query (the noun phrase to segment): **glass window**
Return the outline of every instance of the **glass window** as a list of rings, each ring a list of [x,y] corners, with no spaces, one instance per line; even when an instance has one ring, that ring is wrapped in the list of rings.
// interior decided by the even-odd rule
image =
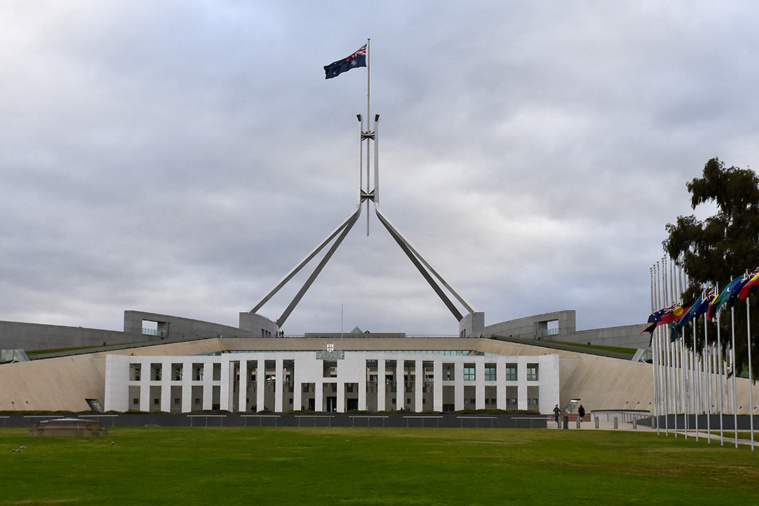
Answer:
[[[475,369],[474,365],[470,364],[466,364],[464,367],[464,381],[475,381]]]
[[[487,364],[485,367],[485,381],[496,381],[496,368],[495,364]]]
[[[517,381],[517,364],[506,364],[506,381]]]
[[[527,364],[527,380],[530,381],[538,381],[539,378],[538,373],[538,364]]]

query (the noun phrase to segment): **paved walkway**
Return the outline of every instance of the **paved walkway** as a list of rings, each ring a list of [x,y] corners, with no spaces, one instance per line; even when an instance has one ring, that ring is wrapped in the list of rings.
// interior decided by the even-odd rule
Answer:
[[[618,421],[618,428],[614,429],[614,421],[599,421],[598,429],[596,429],[596,425],[594,421],[581,422],[580,430],[603,430],[638,431],[647,432],[656,430],[646,425],[637,424],[636,428],[633,428],[633,423]],[[570,420],[568,426],[569,430],[577,430],[576,421]],[[556,422],[552,420],[548,423],[547,427],[550,429],[558,429]]]
[[[617,430],[614,427],[614,422],[600,421],[597,430],[594,421],[581,423],[580,430],[633,431],[648,432],[656,432],[656,428],[652,428],[647,425],[638,424],[633,429],[633,424],[629,422],[619,422]],[[720,444],[719,426],[716,430],[713,426],[711,434],[701,430],[698,431],[698,439],[711,439],[711,444]],[[723,446],[735,446],[735,439],[731,435],[725,434]],[[687,435],[687,439],[696,439],[696,433],[695,428],[689,428]],[[682,427],[678,427],[677,434],[677,438],[685,438],[686,434]],[[751,445],[751,439],[738,439],[738,444],[743,445]],[[553,420],[548,423],[547,428],[552,429],[558,429],[557,425]],[[570,421],[569,426],[569,430],[578,430],[575,421]],[[669,437],[675,437],[675,432],[674,427],[669,427]],[[664,427],[660,428],[660,435],[666,435],[667,430]],[[759,451],[759,441],[754,441],[755,448]]]

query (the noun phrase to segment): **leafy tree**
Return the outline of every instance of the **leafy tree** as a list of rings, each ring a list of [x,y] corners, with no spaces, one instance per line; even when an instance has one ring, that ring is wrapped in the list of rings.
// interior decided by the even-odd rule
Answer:
[[[665,225],[669,236],[663,243],[664,249],[686,273],[691,283],[684,297],[697,296],[704,288],[718,286],[722,288],[734,278],[759,267],[759,178],[752,170],[733,167],[726,168],[717,157],[706,162],[702,177],[694,179],[686,185],[691,197],[691,207],[695,210],[698,206],[709,203],[716,206],[716,213],[702,221],[697,219],[694,215],[677,217],[677,223]],[[747,364],[746,315],[745,307],[742,301],[736,304],[735,319],[736,343],[736,360],[738,364]],[[759,330],[759,293],[745,300],[751,304],[752,356],[756,359],[758,347],[755,336]],[[731,318],[725,317],[725,309],[720,320],[723,350],[731,341],[730,327]],[[703,322],[696,326],[698,335],[697,346],[703,346]],[[708,331],[708,342],[716,342],[716,328]],[[691,345],[693,340],[687,339],[686,344]]]

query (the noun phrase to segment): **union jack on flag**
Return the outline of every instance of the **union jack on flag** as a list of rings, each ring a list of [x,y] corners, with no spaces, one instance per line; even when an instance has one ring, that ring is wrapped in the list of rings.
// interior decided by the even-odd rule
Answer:
[[[342,73],[354,68],[367,66],[366,61],[367,45],[365,44],[358,50],[346,58],[334,62],[324,67],[325,73],[325,78],[328,79],[335,77]]]

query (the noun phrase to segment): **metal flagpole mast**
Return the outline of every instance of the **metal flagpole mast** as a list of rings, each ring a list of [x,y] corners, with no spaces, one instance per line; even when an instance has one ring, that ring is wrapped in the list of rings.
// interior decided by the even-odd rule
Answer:
[[[683,389],[682,400],[682,409],[684,416],[684,436],[686,440],[688,437],[688,428],[687,393],[686,371],[687,357],[685,347],[685,338],[686,340],[685,327],[682,330],[682,338],[680,343],[681,357],[680,366],[682,389]]]
[[[692,386],[694,402],[695,436],[697,442],[700,434],[698,432],[699,429],[698,418],[700,407],[699,396],[700,392],[697,392],[697,368],[696,327],[694,324],[693,331],[693,339],[692,366],[693,364],[692,373],[693,373],[692,380]]]
[[[752,360],[750,320],[750,307],[749,300],[747,297],[746,302],[747,328],[747,350],[749,374],[749,392],[750,396],[749,411],[750,423],[751,445],[751,450],[754,451],[754,430],[753,397],[753,385],[752,364]]]
[[[712,369],[710,365],[711,361],[709,357],[709,346],[707,343],[706,332],[707,326],[704,324],[704,381],[705,385],[704,399],[706,403],[706,440],[707,444],[712,444],[712,440],[711,436],[712,430],[711,416],[712,412],[712,388],[711,371]],[[704,318],[704,323],[706,323],[706,318]]]
[[[659,413],[658,404],[659,393],[658,395],[657,360],[656,343],[653,337],[655,331],[655,327],[651,333],[652,370],[653,384],[653,399],[654,417],[656,425],[657,435],[659,435],[659,421],[658,417]],[[655,265],[650,268],[651,298],[651,303],[652,313],[656,311],[655,282]]]
[[[370,104],[370,39],[367,39],[366,52],[367,74],[367,116],[366,120],[367,130],[367,134],[371,127]],[[366,170],[366,193],[369,194],[370,180],[370,148],[369,137],[367,137]],[[369,210],[369,201],[368,198],[366,203],[367,209],[367,236],[369,236],[369,225],[370,219]],[[376,145],[374,147],[376,151]]]
[[[734,307],[731,307],[731,354],[732,376],[732,397],[733,403],[734,425],[734,429],[735,449],[738,445],[737,410],[736,381],[736,365],[735,342],[734,313]]]
[[[725,359],[723,356],[723,351],[720,339],[720,335],[719,318],[717,322],[718,350],[719,362],[718,360],[719,373],[718,371],[720,388],[720,434],[721,446],[724,446],[724,416],[725,378],[724,374],[725,372]]]

